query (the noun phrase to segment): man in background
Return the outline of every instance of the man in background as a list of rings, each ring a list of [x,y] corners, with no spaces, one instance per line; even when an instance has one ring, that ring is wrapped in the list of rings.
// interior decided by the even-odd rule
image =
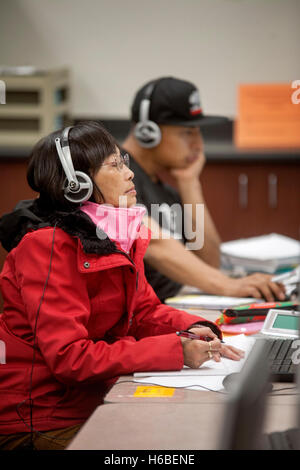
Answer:
[[[177,294],[183,284],[196,287],[208,294],[230,296],[264,298],[268,301],[272,301],[276,298],[283,300],[285,295],[283,286],[271,281],[271,275],[258,273],[237,279],[230,278],[220,271],[220,237],[205,202],[200,178],[205,162],[204,149],[200,126],[211,119],[203,115],[197,88],[192,83],[171,77],[163,77],[146,83],[136,94],[131,109],[132,128],[123,145],[124,150],[128,152],[131,158],[130,165],[135,174],[134,181],[136,187],[138,203],[144,204],[148,212],[145,222],[152,231],[153,235],[145,257],[145,269],[148,280],[162,301]],[[199,227],[200,207],[204,208],[204,226]],[[199,243],[200,231],[204,243]]]

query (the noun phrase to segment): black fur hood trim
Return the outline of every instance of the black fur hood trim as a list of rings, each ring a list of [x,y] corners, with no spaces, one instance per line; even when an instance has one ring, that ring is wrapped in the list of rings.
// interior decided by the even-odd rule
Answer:
[[[95,225],[87,215],[78,208],[70,212],[55,211],[51,212],[44,210],[38,199],[34,200],[29,200],[21,201],[15,208],[13,212],[3,215],[0,220],[0,240],[5,250],[9,252],[16,247],[26,233],[30,230],[36,230],[43,227],[56,226],[60,228],[70,235],[79,239],[81,242],[85,253],[93,253],[101,255],[108,255],[118,251],[114,242],[103,232],[103,239],[98,238]]]

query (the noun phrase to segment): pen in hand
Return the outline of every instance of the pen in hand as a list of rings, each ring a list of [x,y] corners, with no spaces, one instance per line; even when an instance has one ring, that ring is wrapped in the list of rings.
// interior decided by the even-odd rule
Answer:
[[[177,331],[176,334],[181,337],[184,337],[189,339],[193,339],[200,340],[208,342],[213,341],[213,338],[212,338],[208,336],[200,336],[190,332],[182,331]],[[224,343],[224,341],[220,339],[221,343]]]

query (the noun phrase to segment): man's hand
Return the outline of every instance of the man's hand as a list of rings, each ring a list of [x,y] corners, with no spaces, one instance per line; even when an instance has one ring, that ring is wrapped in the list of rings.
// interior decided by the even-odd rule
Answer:
[[[272,276],[267,274],[257,273],[238,279],[229,279],[225,286],[224,291],[224,295],[228,296],[245,297],[264,298],[268,302],[272,302],[276,299],[283,300],[285,299],[285,293],[284,286],[281,284],[272,282],[271,280]]]
[[[190,163],[187,167],[179,169],[172,169],[170,170],[170,174],[175,178],[178,183],[188,182],[192,180],[196,180],[199,181],[199,177],[205,164],[205,156],[203,152],[201,152],[197,158]]]

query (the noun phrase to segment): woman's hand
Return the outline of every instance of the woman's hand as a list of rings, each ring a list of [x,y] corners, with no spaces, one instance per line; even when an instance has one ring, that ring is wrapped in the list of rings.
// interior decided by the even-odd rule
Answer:
[[[205,362],[211,359],[217,362],[220,362],[221,356],[237,361],[244,357],[244,351],[241,350],[232,346],[227,345],[221,342],[209,327],[196,327],[188,330],[191,332],[200,336],[207,336],[213,339],[210,342],[205,341],[185,338],[181,337],[184,359],[184,364],[189,367],[195,369],[200,367]]]
[[[210,342],[199,340],[185,338],[181,337],[184,359],[184,364],[191,368],[195,369],[200,367],[204,362],[213,358],[216,362],[220,362],[221,346],[222,344],[216,335],[212,331],[209,327],[196,327],[189,330],[190,332],[200,336],[208,336],[213,339]]]
[[[245,354],[244,351],[234,347],[221,343],[221,348],[220,352],[221,356],[228,358],[232,360],[238,361],[242,358],[243,358]]]

